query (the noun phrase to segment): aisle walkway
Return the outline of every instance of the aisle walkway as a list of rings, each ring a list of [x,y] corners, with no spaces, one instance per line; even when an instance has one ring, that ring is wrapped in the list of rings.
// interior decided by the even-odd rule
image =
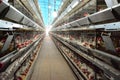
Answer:
[[[40,53],[36,62],[35,67],[35,68],[32,75],[31,80],[75,80],[75,78],[73,74],[73,73],[64,59],[60,53],[57,49],[55,45],[49,36],[47,36],[43,41],[43,42]]]

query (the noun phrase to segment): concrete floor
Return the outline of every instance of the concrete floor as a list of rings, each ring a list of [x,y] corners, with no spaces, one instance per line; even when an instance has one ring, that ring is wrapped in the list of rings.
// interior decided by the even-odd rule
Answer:
[[[60,53],[53,42],[49,36],[47,36],[43,41],[43,42],[40,53],[38,56],[38,58],[36,62],[34,70],[31,77],[31,80],[76,80],[72,71],[69,67],[65,60]]]

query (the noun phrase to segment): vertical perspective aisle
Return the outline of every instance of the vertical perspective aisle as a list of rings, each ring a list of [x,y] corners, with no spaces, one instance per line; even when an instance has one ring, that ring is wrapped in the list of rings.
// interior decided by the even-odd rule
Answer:
[[[33,73],[31,77],[31,80],[76,80],[72,71],[69,67],[68,65],[60,53],[57,49],[55,45],[49,36],[46,36],[43,42],[43,44],[41,48],[40,55],[39,53],[38,58],[35,65]]]

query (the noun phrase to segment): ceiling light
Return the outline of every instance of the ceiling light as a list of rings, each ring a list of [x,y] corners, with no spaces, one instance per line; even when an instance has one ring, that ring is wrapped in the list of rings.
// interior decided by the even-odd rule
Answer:
[[[57,17],[57,12],[55,11],[54,10],[53,15],[54,18]]]
[[[50,9],[51,7],[49,4],[48,8]]]

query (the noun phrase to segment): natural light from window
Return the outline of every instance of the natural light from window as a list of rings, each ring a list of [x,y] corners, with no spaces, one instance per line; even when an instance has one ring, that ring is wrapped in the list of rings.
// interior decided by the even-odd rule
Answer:
[[[46,36],[49,36],[49,33],[52,27],[51,25],[47,27],[46,28]]]

